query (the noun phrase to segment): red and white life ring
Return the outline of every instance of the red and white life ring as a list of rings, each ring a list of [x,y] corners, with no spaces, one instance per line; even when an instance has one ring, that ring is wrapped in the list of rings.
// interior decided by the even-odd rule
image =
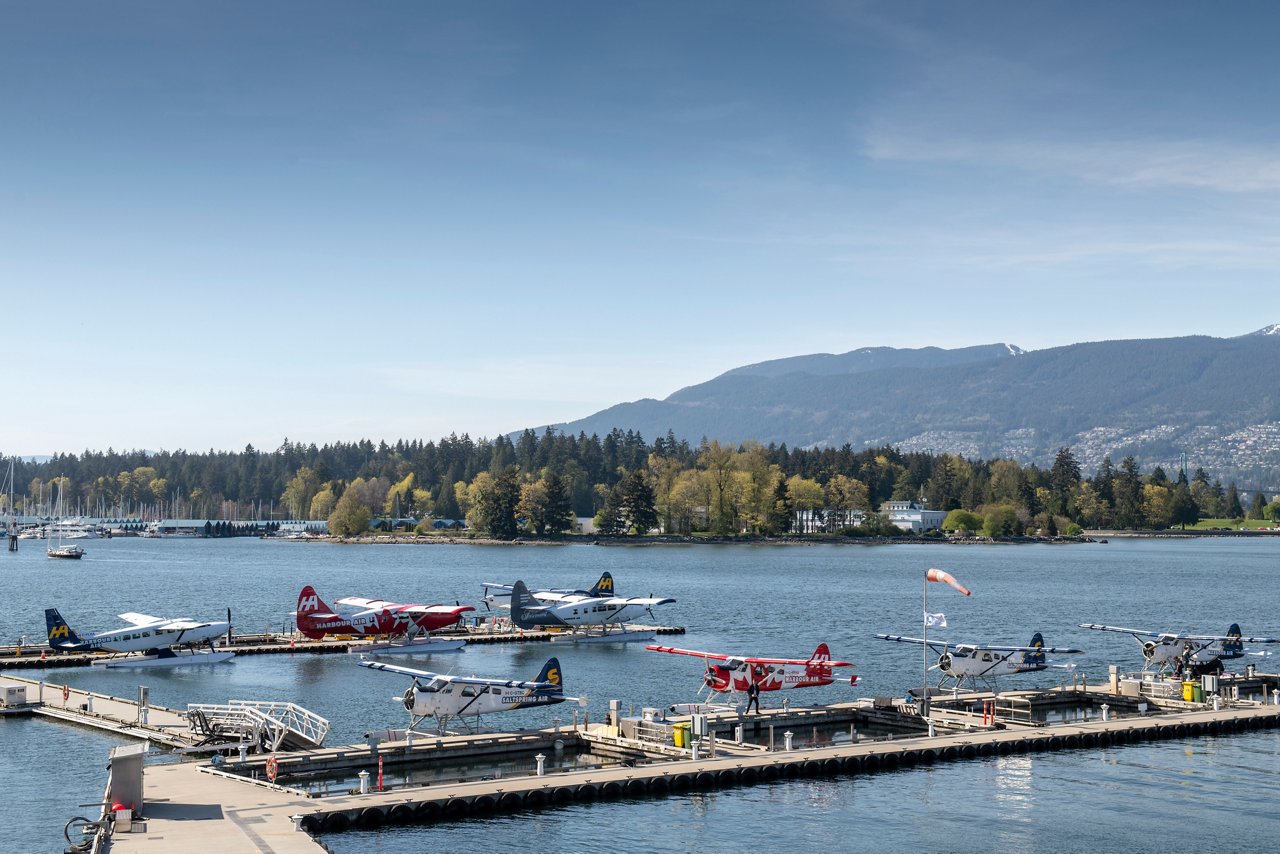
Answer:
[[[274,782],[278,775],[278,762],[275,756],[272,756],[267,759],[265,766],[265,774],[269,782]]]
[[[62,687],[62,696],[64,703],[68,701],[70,696],[70,688],[67,684]]]

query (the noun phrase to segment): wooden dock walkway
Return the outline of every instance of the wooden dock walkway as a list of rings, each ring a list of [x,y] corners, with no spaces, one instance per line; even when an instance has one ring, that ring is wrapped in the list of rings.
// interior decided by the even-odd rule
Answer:
[[[362,648],[379,642],[370,639],[332,638],[316,641],[299,635],[281,634],[234,635],[231,644],[220,644],[219,649],[232,651],[238,656],[260,655],[360,653]],[[0,670],[39,669],[88,666],[112,657],[111,653],[68,653],[51,650],[46,644],[20,646],[0,646]],[[467,627],[465,631],[434,633],[434,637],[466,639],[468,644],[526,643],[548,642],[559,635],[555,632],[512,629],[494,630],[488,625]],[[652,632],[656,635],[676,635],[685,633],[684,627],[666,626],[633,626],[634,630]]]
[[[112,837],[110,850],[124,852],[168,851],[215,844],[223,853],[317,851],[308,833],[336,833],[351,827],[375,828],[388,824],[443,821],[502,812],[534,810],[570,803],[712,789],[789,779],[864,774],[972,758],[1076,749],[1107,748],[1160,739],[1221,735],[1280,726],[1280,706],[1244,703],[1225,708],[1178,709],[1155,714],[1034,727],[980,728],[952,733],[871,740],[818,748],[791,750],[722,750],[713,758],[671,758],[633,765],[618,765],[535,775],[445,783],[386,791],[323,797],[230,774],[199,762],[147,767],[146,790],[157,797],[145,806],[145,830]],[[372,763],[366,745],[350,747]],[[282,770],[291,756],[280,755]]]

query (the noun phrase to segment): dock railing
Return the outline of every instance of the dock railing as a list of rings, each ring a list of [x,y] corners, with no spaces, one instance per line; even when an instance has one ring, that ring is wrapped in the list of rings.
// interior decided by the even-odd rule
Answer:
[[[206,738],[234,738],[238,740],[253,739],[263,751],[274,752],[283,746],[320,747],[331,729],[328,720],[294,703],[242,700],[232,700],[225,704],[188,704],[187,716],[192,731]]]

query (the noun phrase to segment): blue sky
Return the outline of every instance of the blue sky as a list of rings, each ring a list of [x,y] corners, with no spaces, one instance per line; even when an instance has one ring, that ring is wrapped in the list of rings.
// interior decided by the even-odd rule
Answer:
[[[487,436],[580,417],[620,401],[665,395],[746,362],[877,345],[949,347],[1003,341],[1033,350],[1092,339],[1243,334],[1280,319],[1274,295],[1280,248],[1279,80],[1273,59],[1280,9],[1269,3],[1126,3],[62,2],[0,2],[0,276],[13,405],[0,432],[0,452],[26,454],[106,448],[273,449],[282,442]]]

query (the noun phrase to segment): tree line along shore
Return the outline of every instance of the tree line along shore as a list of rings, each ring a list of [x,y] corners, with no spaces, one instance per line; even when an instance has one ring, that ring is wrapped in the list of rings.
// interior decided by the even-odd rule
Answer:
[[[342,443],[320,447],[286,442],[276,451],[214,452],[91,452],[58,455],[44,462],[14,460],[15,506],[6,511],[29,512],[48,506],[59,493],[67,510],[123,517],[241,519],[326,519],[334,536],[359,536],[375,524],[407,526],[427,534],[439,520],[465,521],[471,534],[496,540],[567,535],[586,518],[601,536],[787,537],[798,533],[797,522],[804,519],[804,533],[892,539],[903,535],[880,509],[889,501],[911,501],[947,513],[944,530],[998,538],[1071,535],[1098,529],[1149,531],[1195,525],[1207,517],[1232,527],[1280,520],[1280,501],[1269,501],[1261,490],[1243,491],[1201,469],[1141,472],[1131,456],[1114,465],[1108,456],[1094,473],[1084,476],[1070,448],[1062,447],[1048,469],[1007,459],[987,460],[893,449],[805,448],[705,440],[694,446],[669,434],[649,444],[638,433],[615,430],[603,437],[527,431],[515,441],[451,436],[438,442]]]

